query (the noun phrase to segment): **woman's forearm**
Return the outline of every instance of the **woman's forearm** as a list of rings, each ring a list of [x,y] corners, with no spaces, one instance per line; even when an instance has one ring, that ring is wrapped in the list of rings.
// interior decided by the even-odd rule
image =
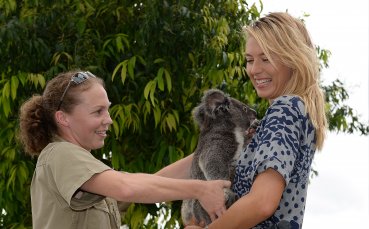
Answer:
[[[119,201],[145,203],[156,203],[176,200],[193,199],[198,199],[211,218],[215,219],[215,216],[221,216],[221,213],[225,211],[225,205],[224,188],[229,188],[231,184],[230,181],[223,181],[217,180],[211,181],[207,181],[188,179],[174,179],[150,174],[136,173],[124,173],[112,170],[107,170],[92,177],[81,186],[81,189],[89,192],[111,197]]]
[[[224,199],[223,188],[231,186],[229,181],[204,181],[198,180],[176,179],[141,173],[124,173],[112,170],[108,170],[98,174],[96,174],[81,186],[82,189],[89,192],[111,197],[119,201],[133,202],[148,203],[152,203],[184,199],[198,199],[207,202],[211,202],[212,198],[223,201],[224,205]]]
[[[122,186],[131,191],[129,195],[125,197],[130,201],[135,202],[147,203],[169,201],[175,200],[190,199],[198,199],[202,196],[205,189],[204,183],[202,181],[190,180],[186,180],[174,179],[160,176],[154,177],[148,174],[140,174],[137,173],[133,174],[126,174],[123,180],[124,184]]]
[[[229,229],[246,228],[250,228],[265,220],[274,214],[278,206],[285,187],[285,181],[280,173],[272,169],[268,169],[257,176],[249,193],[238,200],[226,211],[221,218],[213,222],[209,227],[209,229],[218,229],[225,228]]]
[[[173,178],[182,179],[189,179],[190,177],[190,169],[192,162],[193,158],[193,154],[190,155],[182,159],[163,168],[154,175],[156,175]]]
[[[260,222],[266,219],[264,215],[259,213],[262,213],[258,206],[258,203],[253,200],[256,200],[250,197],[252,196],[244,196],[233,204],[222,216],[222,217],[216,220],[208,226],[209,229],[221,229],[225,228],[230,229],[245,228],[251,228],[256,225]]]

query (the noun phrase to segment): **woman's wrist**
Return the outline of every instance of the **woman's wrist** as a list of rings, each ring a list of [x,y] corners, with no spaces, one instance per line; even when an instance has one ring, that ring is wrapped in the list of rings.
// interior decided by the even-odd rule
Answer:
[[[195,197],[194,199],[196,199],[200,201],[200,202],[203,201],[204,193],[206,193],[205,191],[207,186],[206,181],[200,180],[192,180],[194,183],[192,191],[194,193]]]

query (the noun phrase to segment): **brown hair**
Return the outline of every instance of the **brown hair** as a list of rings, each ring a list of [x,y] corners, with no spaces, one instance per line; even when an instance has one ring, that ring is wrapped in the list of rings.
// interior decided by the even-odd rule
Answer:
[[[319,62],[316,51],[309,34],[303,22],[298,19],[293,17],[287,13],[280,12],[277,12],[266,15],[245,28],[246,37],[251,36],[257,41],[264,53],[273,64],[273,57],[277,57],[284,65],[292,69],[293,73],[291,79],[285,89],[284,94],[293,94],[299,96],[304,102],[311,121],[316,130],[317,149],[321,150],[324,142],[327,125],[327,121],[325,111],[325,103],[324,94],[319,84]]]
[[[19,138],[24,147],[25,152],[34,155],[39,155],[42,149],[47,146],[48,143],[52,142],[52,138],[57,132],[57,126],[54,117],[54,115],[58,108],[62,95],[71,79],[78,71],[71,71],[69,72],[61,73],[48,82],[42,95],[35,95],[23,103],[20,109],[20,127]],[[95,77],[91,77],[84,82],[80,84],[71,83],[63,99],[60,109],[68,113],[72,111],[74,107],[80,103],[79,96],[80,93],[89,89],[93,84],[98,83],[104,86],[102,79]]]

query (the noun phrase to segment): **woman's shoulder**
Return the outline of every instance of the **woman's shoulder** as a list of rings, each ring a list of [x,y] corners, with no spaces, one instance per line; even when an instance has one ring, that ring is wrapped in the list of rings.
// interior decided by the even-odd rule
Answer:
[[[81,147],[77,145],[67,141],[55,141],[51,143],[50,142],[49,147],[51,147],[54,152],[64,151],[69,152],[73,152],[73,153],[77,152],[81,152],[88,153],[90,152]]]
[[[42,151],[39,157],[38,161],[44,161],[44,162],[56,159],[57,160],[62,160],[66,159],[69,160],[76,157],[93,157],[91,153],[79,146],[69,142],[62,139],[56,138],[53,142],[49,143]]]
[[[300,103],[304,104],[303,100],[299,96],[295,95],[283,95],[278,97],[273,100],[272,105],[277,104],[289,104],[295,106]]]
[[[300,114],[305,115],[305,105],[303,100],[299,96],[295,95],[283,95],[274,99],[270,107],[272,109],[278,109],[276,108],[283,109],[287,109],[294,113],[296,112]]]

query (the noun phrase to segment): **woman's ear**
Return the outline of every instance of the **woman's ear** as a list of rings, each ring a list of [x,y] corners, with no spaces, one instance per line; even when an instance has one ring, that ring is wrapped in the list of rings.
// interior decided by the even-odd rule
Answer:
[[[57,124],[57,125],[68,126],[69,126],[68,118],[67,118],[65,113],[64,112],[59,110],[60,111],[56,111],[54,117],[55,115],[55,120]]]

